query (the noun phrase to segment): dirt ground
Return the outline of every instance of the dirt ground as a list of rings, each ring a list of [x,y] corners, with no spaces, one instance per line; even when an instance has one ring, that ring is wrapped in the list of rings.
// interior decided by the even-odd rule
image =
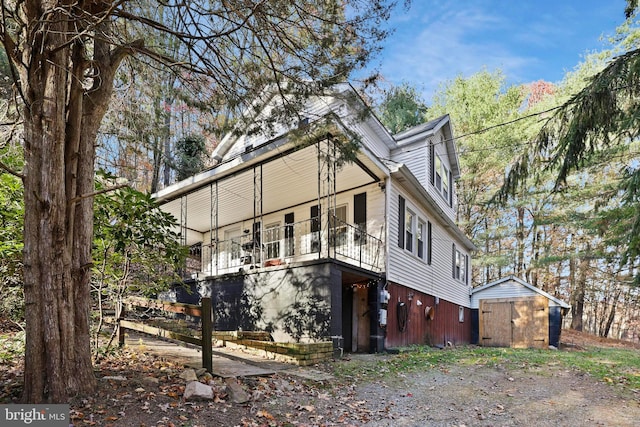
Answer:
[[[266,377],[249,377],[237,379],[250,398],[246,404],[233,403],[229,390],[220,378],[208,378],[216,394],[213,402],[186,402],[183,398],[185,381],[178,377],[184,368],[167,360],[131,351],[121,355],[105,359],[97,368],[97,377],[111,376],[117,379],[100,379],[97,395],[72,401],[72,420],[74,426],[235,426],[531,426],[574,426],[582,424],[600,426],[638,426],[640,418],[640,391],[624,390],[615,385],[600,382],[576,369],[557,366],[508,368],[498,365],[455,365],[435,369],[430,368],[390,378],[364,381],[360,378],[322,381],[309,381],[282,371]],[[579,351],[581,347],[594,345],[631,346],[628,342],[602,341],[594,337],[563,331],[563,341],[567,343],[566,351]],[[8,375],[6,367],[0,366],[5,389],[0,388],[0,402],[7,403],[8,393],[15,395],[19,388],[8,386],[8,382],[15,382],[21,372],[19,366],[13,366],[13,376]],[[382,371],[391,355],[355,355],[351,358],[371,362]],[[318,365],[313,368],[332,373],[345,360]]]

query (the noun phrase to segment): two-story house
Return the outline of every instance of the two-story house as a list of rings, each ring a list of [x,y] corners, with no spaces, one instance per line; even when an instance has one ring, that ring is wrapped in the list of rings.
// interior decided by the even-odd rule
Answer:
[[[444,116],[396,135],[391,135],[373,114],[362,115],[364,104],[349,85],[340,85],[331,95],[311,98],[295,126],[279,126],[274,134],[230,132],[212,153],[218,164],[210,169],[154,194],[162,209],[173,214],[180,222],[182,240],[198,258],[193,278],[200,294],[212,296],[215,330],[257,330],[270,332],[276,341],[333,340],[335,346],[347,352],[374,352],[397,346],[422,343],[439,344],[470,342],[469,278],[473,245],[455,224],[455,182],[460,172],[449,116]],[[342,150],[348,142],[357,142],[358,150],[350,161],[343,161]]]

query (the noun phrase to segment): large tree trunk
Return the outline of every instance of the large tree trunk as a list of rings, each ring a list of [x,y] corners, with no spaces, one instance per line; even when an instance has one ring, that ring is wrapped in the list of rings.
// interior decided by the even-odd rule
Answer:
[[[124,54],[122,49],[110,52],[108,47],[96,41],[91,48],[92,61],[88,61],[87,42],[80,37],[72,38],[78,30],[68,18],[71,11],[40,4],[32,7],[25,6],[25,13],[33,27],[41,25],[43,29],[29,31],[22,55],[27,66],[21,70],[21,84],[25,99],[25,157],[24,180],[25,187],[24,262],[26,341],[23,400],[30,403],[51,402],[68,402],[69,397],[92,392],[96,384],[92,366],[89,328],[91,257],[91,246],[93,231],[93,207],[95,143],[98,128],[106,110],[112,89],[113,75]],[[99,77],[88,92],[82,85],[88,71]]]
[[[61,12],[42,17],[40,10],[27,9],[27,16],[47,22],[47,31],[33,31],[29,36],[32,51],[25,51],[31,63],[22,80],[26,99],[25,118],[25,168],[24,173],[25,195],[24,247],[25,259],[24,265],[26,334],[24,386],[23,400],[32,403],[47,401],[64,403],[69,395],[93,390],[95,382],[92,370],[88,333],[88,293],[81,289],[89,284],[78,279],[89,276],[74,268],[74,248],[82,243],[76,240],[75,229],[88,221],[76,212],[74,200],[78,182],[77,165],[84,160],[78,157],[81,109],[81,104],[71,96],[78,91],[77,74],[83,72],[81,64],[71,64],[78,48],[77,44],[69,43],[69,30]],[[51,46],[68,46],[52,51]]]

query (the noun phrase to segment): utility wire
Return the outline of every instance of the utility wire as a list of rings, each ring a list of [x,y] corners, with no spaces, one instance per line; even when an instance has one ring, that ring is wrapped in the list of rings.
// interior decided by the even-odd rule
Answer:
[[[512,120],[494,125],[458,136],[432,143],[434,146],[461,139],[469,136],[478,135],[497,128],[509,125],[530,118],[539,116],[559,109],[564,107],[564,105],[560,105],[542,111],[522,116]],[[468,149],[464,152],[477,152],[496,149],[494,148],[509,148],[512,146],[503,146],[499,147],[489,147],[478,149]],[[402,153],[410,153],[414,151],[423,149],[423,147],[402,151]],[[533,143],[529,141],[524,141],[515,145],[525,145]]]
[[[564,107],[564,105],[559,105],[542,111],[519,117],[515,119],[505,122],[487,127],[487,128],[482,129],[459,136],[442,141],[439,143],[449,142],[469,136],[480,134],[496,128],[505,126],[530,118],[539,116]]]

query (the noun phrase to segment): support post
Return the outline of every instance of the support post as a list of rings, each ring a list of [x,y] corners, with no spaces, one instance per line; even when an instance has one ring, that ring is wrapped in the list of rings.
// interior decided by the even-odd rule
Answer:
[[[210,185],[210,232],[209,234],[210,238],[209,245],[210,250],[209,265],[209,274],[214,275],[218,275],[218,264],[219,260],[218,255],[218,241],[219,243],[218,234],[218,181]]]
[[[124,347],[125,343],[125,336],[124,329],[121,325],[121,321],[124,317],[124,311],[125,313],[124,304],[120,303],[118,305],[118,309],[116,315],[117,329],[118,343],[119,347]]]
[[[212,373],[212,336],[213,330],[211,297],[203,297],[201,301],[202,340],[202,365],[208,372]]]
[[[181,239],[181,245],[186,247],[187,243],[187,229],[188,231],[187,222],[187,195],[180,197],[180,205],[181,211],[180,215]]]

